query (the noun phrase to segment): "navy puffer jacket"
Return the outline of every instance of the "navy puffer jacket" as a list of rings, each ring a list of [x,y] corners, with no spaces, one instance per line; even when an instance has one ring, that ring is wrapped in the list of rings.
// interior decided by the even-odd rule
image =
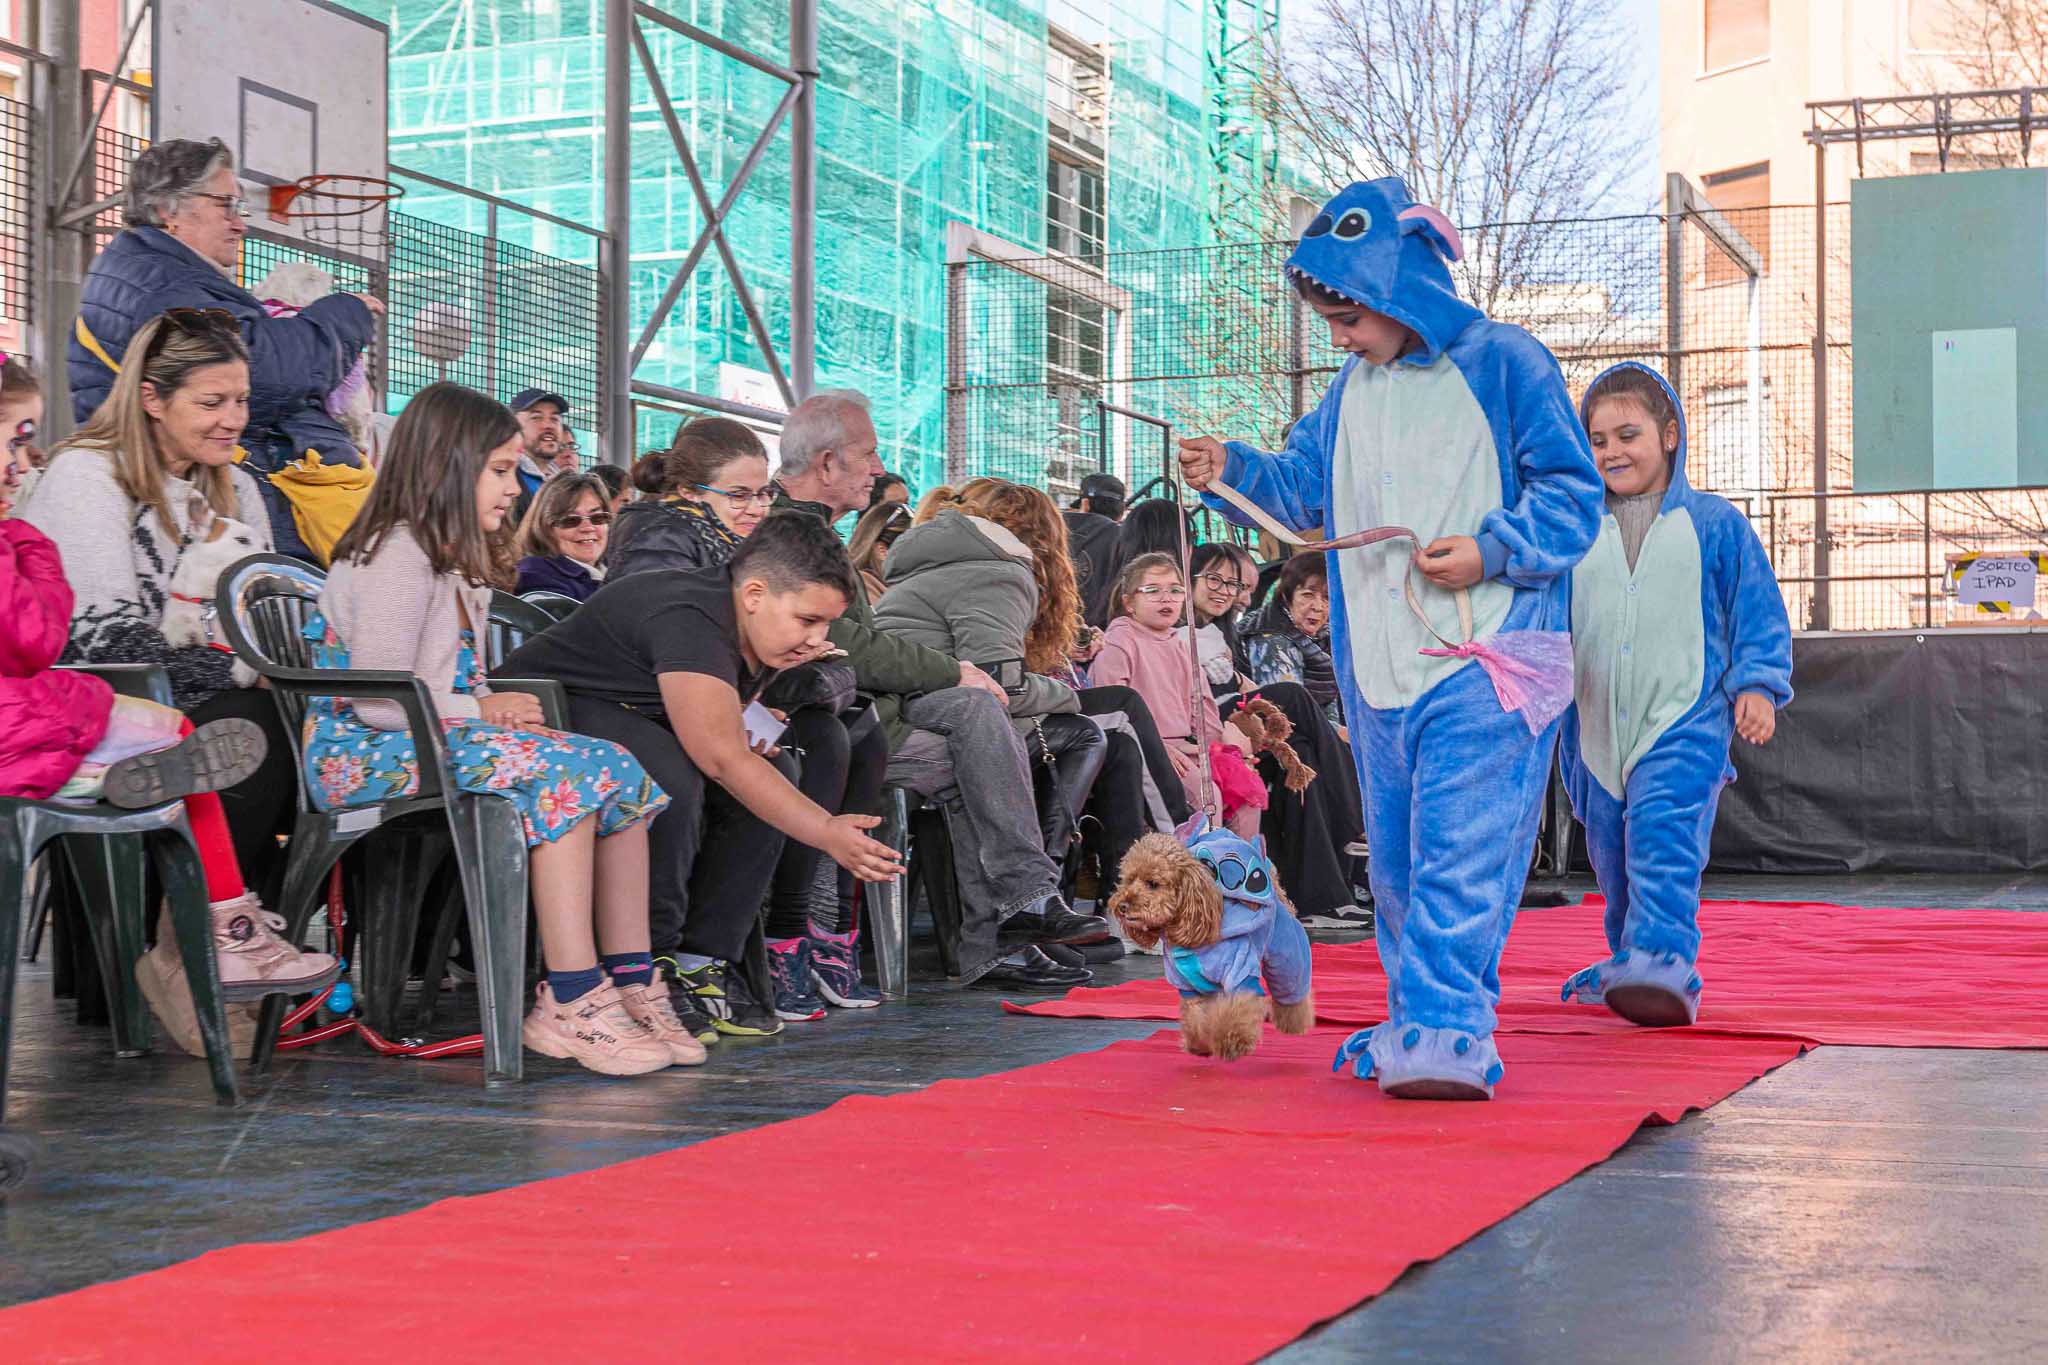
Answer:
[[[118,364],[135,332],[154,317],[174,307],[219,308],[235,315],[251,354],[250,427],[244,443],[258,468],[266,470],[316,449],[326,464],[360,465],[360,456],[342,425],[325,410],[326,395],[340,384],[375,333],[374,317],[361,299],[341,293],[322,298],[291,318],[271,319],[257,298],[228,279],[221,271],[158,227],[132,227],[117,235],[95,259],[84,281],[80,320],[93,345],[75,330],[67,353],[75,420],[84,423],[108,396],[115,378],[109,360]]]

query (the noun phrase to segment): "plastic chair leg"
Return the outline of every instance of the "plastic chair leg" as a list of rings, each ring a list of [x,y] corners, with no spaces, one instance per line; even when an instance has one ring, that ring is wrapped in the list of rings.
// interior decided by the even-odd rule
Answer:
[[[957,977],[960,971],[958,948],[963,917],[954,867],[954,850],[942,807],[928,807],[917,813],[913,821],[920,882],[930,909],[943,969],[949,977]]]
[[[28,909],[28,866],[31,861],[23,831],[14,819],[0,818],[0,1121],[4,1121],[13,1021],[13,992],[18,970],[20,928]]]
[[[906,866],[906,872],[891,882],[863,884],[862,895],[870,910],[868,929],[874,946],[879,989],[886,999],[903,999],[909,995],[908,946],[909,890],[907,882],[912,874]],[[909,840],[908,801],[903,788],[891,788],[887,793],[878,838],[900,854],[905,853]]]
[[[231,1107],[240,1102],[235,1067],[220,988],[205,876],[198,850],[183,819],[176,827],[151,837],[152,850],[171,910],[171,917],[218,1103]]]
[[[97,957],[114,1035],[117,1057],[146,1056],[151,1044],[150,1016],[134,977],[134,964],[144,950],[148,908],[147,852],[142,837],[133,833],[90,837],[72,834],[62,840]]]
[[[291,838],[281,892],[274,911],[286,920],[288,942],[301,944],[308,924],[321,901],[332,868],[342,855],[362,834],[337,832],[331,820],[323,815],[301,812]],[[252,1074],[266,1072],[274,1055],[278,1033],[289,1003],[287,995],[268,995],[262,1001],[250,1063]]]
[[[515,806],[501,798],[463,795],[450,800],[449,817],[475,961],[484,1046],[485,1084],[490,1088],[519,1082],[523,1073],[521,1030],[524,1001],[525,940],[528,909],[527,848],[523,824]]]
[[[368,1024],[383,1036],[396,1036],[412,960],[426,881],[436,857],[431,845],[437,835],[418,825],[405,825],[385,830],[364,859],[362,913],[356,921],[359,930],[360,995]]]

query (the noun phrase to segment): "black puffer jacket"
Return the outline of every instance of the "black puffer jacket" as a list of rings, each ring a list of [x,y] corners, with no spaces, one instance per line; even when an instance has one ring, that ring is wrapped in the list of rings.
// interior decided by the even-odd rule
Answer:
[[[703,504],[687,499],[633,502],[622,509],[614,522],[607,550],[607,580],[653,570],[699,570],[728,564],[741,540]]]

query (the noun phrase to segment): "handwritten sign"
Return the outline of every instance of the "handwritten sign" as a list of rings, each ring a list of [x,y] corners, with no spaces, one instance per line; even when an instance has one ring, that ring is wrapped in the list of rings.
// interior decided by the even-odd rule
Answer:
[[[2038,574],[2036,562],[2030,557],[1999,558],[1980,556],[1963,567],[1958,585],[1958,595],[1962,605],[1971,606],[1998,603],[2008,610],[2035,605]]]

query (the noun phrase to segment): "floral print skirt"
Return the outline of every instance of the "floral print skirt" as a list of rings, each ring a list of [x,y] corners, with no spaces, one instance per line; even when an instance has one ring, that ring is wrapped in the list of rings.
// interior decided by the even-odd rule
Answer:
[[[669,800],[630,753],[613,742],[546,729],[515,730],[467,719],[442,720],[451,774],[462,791],[506,797],[520,809],[529,846],[557,841],[587,817],[597,816],[599,837],[615,834],[659,813]],[[317,809],[329,811],[413,795],[418,789],[418,760],[409,730],[380,730],[361,721],[345,698],[311,699],[304,720],[305,780]],[[322,616],[316,614],[305,628],[319,667],[348,668],[349,652]],[[470,632],[464,631],[453,690],[467,695],[486,684]]]

